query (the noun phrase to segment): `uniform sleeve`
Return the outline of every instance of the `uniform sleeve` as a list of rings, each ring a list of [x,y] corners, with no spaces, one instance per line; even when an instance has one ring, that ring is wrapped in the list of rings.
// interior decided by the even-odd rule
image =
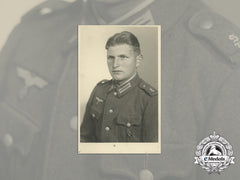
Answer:
[[[96,126],[93,120],[92,119],[92,115],[91,117],[90,111],[92,103],[93,98],[95,93],[96,87],[95,87],[91,94],[87,104],[86,110],[84,115],[80,130],[80,141],[83,142],[92,142],[96,141]]]
[[[158,95],[154,96],[152,96],[149,101],[144,112],[143,119],[143,141],[146,142],[157,142],[158,140],[158,126],[159,128],[158,121]]]

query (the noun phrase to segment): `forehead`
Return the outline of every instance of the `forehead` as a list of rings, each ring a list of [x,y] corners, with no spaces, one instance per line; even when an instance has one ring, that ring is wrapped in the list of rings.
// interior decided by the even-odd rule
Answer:
[[[120,45],[110,46],[107,51],[108,54],[130,54],[134,53],[134,49],[133,46],[126,44],[122,44]]]

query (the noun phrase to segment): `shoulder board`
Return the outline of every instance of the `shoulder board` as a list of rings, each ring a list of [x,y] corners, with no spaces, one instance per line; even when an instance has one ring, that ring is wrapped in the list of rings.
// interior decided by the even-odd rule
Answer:
[[[49,15],[53,12],[64,9],[76,1],[72,0],[65,0],[59,1],[47,0],[49,1],[45,1],[39,4],[33,8],[23,16],[21,20],[25,21],[26,20],[33,20],[38,17],[43,17],[41,16]]]
[[[155,88],[148,84],[144,82],[141,82],[139,85],[139,86],[143,91],[144,89],[144,92],[150,96],[154,96],[158,94],[158,92]]]
[[[103,85],[108,84],[106,83],[112,81],[110,80],[105,79],[96,84],[99,85]]]
[[[204,10],[197,13],[190,19],[189,23],[189,27],[192,33],[197,36],[206,41],[210,44],[217,50],[221,53],[233,64],[239,64],[240,62],[240,31],[237,27],[221,16],[212,11],[207,9],[208,10]]]

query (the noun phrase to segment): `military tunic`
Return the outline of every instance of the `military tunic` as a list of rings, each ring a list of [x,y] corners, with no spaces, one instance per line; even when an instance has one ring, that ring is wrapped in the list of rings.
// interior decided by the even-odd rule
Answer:
[[[81,141],[86,142],[156,142],[158,139],[158,101],[157,90],[146,83],[136,75],[133,79],[117,87],[113,80],[107,81],[101,81],[94,89],[88,102],[85,114],[81,128]]]

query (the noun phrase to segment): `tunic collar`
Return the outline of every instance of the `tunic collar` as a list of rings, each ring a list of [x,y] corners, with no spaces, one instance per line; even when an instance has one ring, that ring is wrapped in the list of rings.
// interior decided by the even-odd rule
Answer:
[[[128,93],[129,91],[139,84],[140,80],[140,78],[138,74],[136,74],[130,78],[126,81],[120,85],[117,85],[116,82],[115,83],[113,79],[112,82],[112,83],[108,91],[109,92],[113,91],[114,89],[116,94],[119,98],[121,97]]]
[[[184,16],[182,15],[186,13],[191,9],[187,9],[195,2],[196,6],[203,5],[200,0],[129,0],[109,1],[100,0],[102,1],[90,0],[86,1],[80,0],[73,1],[73,3],[69,3],[61,1],[52,0],[48,0],[35,8],[24,16],[24,20],[25,19],[31,18],[33,14],[39,14],[39,10],[44,7],[52,9],[52,12],[58,11],[64,9],[69,14],[70,10],[72,18],[76,19],[81,16],[82,16],[79,12],[82,10],[89,13],[87,15],[97,20],[97,24],[109,25],[122,24],[144,25],[151,24],[161,24],[161,29],[163,33],[168,30],[176,24]]]
[[[191,6],[193,2],[200,1],[198,0],[130,0],[126,0],[120,2],[112,3],[101,1],[99,2],[95,1],[91,1],[92,10],[99,24],[108,24],[112,25],[117,24],[135,24],[139,25],[152,24],[161,24],[162,28],[161,27],[162,31],[166,31],[176,24],[179,20],[188,10],[189,6]]]

